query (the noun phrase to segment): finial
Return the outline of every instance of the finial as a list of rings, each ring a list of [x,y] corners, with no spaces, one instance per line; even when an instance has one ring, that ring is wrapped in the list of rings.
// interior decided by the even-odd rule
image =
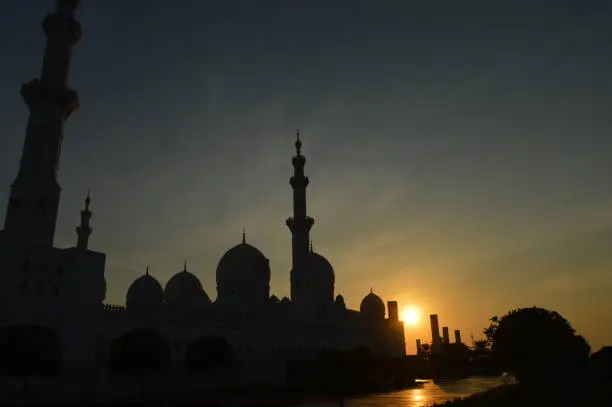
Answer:
[[[73,12],[80,7],[81,0],[56,0],[56,11],[60,12],[64,10],[72,11]]]
[[[145,275],[148,276],[149,274],[149,267],[147,264],[146,268],[146,272]]]
[[[370,292],[370,294],[373,294],[373,291],[371,287]]]
[[[310,253],[314,253],[313,244],[312,240],[310,240],[310,246],[309,244]]]
[[[187,270],[187,261],[185,257],[184,263],[184,267],[183,271],[186,272]]]
[[[85,210],[88,211],[91,202],[90,193],[90,189],[87,190],[87,195],[85,201]]]
[[[295,145],[297,153],[297,155],[301,155],[301,150],[302,144],[300,138],[300,131],[298,128],[296,131],[296,140]]]
[[[246,229],[243,225],[242,238],[242,243],[245,244],[246,242]]]

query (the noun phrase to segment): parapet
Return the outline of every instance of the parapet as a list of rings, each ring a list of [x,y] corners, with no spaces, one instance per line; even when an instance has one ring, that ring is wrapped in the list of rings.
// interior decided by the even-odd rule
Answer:
[[[125,313],[126,309],[126,307],[122,305],[108,304],[104,304],[103,307],[103,311],[107,314],[116,315],[120,315]]]

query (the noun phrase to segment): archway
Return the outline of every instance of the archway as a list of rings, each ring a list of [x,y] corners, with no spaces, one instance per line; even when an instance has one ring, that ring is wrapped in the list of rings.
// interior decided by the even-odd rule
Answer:
[[[24,392],[28,392],[28,378],[32,376],[52,376],[58,374],[61,369],[62,361],[62,348],[55,332],[52,328],[38,325],[19,324],[0,328],[0,374],[7,376],[18,376],[24,378]]]
[[[171,351],[169,343],[162,335],[155,331],[147,329],[137,329],[126,333],[116,339],[111,343],[109,351],[109,371],[113,374],[144,374],[152,371],[166,369],[170,363],[171,357]]]
[[[187,368],[191,370],[199,370],[219,368],[230,366],[233,361],[233,354],[231,346],[225,338],[218,336],[204,336],[195,340],[187,345],[185,356],[185,363]]]

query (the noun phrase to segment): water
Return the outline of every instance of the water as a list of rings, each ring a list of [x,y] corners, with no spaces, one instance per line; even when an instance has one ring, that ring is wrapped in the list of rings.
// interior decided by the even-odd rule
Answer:
[[[503,384],[501,377],[473,377],[454,381],[443,381],[437,384],[430,381],[422,382],[416,387],[396,392],[364,396],[350,399],[345,402],[345,407],[421,407],[430,406],[435,403],[443,403],[457,398],[470,396],[470,395],[484,391]]]

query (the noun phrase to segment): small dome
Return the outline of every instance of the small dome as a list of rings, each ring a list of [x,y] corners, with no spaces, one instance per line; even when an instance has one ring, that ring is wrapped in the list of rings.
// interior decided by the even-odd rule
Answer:
[[[346,306],[344,298],[342,295],[337,295],[334,303],[337,308],[343,310],[347,309],[346,308]]]
[[[371,291],[368,295],[365,296],[360,305],[360,311],[361,315],[369,319],[385,319],[385,305],[382,299]]]
[[[128,310],[154,310],[159,308],[163,305],[164,297],[164,293],[162,287],[158,281],[147,273],[135,280],[130,286],[127,292],[126,299],[126,306]]]
[[[197,277],[185,269],[175,275],[167,282],[165,289],[165,301],[169,308],[176,310],[199,310],[211,303],[209,298]]]

